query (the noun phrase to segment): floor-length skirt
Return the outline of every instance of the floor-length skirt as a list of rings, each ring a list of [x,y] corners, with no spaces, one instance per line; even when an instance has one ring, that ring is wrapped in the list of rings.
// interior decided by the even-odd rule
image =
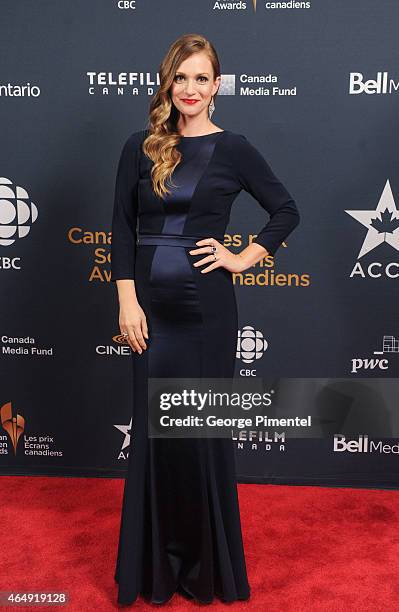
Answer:
[[[203,274],[204,265],[193,267],[192,263],[205,256],[188,254],[198,237],[158,235],[140,235],[136,254],[135,283],[138,300],[146,315],[149,331],[146,351],[132,353],[134,391],[132,433],[123,500],[115,578],[119,585],[118,604],[130,604],[140,595],[154,603],[164,603],[176,592],[204,603],[210,603],[215,596],[225,601],[249,598],[250,590],[247,578],[237,493],[235,457],[232,439],[223,438],[149,438],[147,420],[148,392],[148,377],[195,378],[233,378],[237,335],[237,309],[231,273],[221,267]]]

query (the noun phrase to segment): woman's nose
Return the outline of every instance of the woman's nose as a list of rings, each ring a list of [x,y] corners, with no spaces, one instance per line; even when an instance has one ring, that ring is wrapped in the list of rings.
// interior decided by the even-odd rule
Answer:
[[[186,94],[195,93],[195,83],[192,81],[188,80],[186,86]]]

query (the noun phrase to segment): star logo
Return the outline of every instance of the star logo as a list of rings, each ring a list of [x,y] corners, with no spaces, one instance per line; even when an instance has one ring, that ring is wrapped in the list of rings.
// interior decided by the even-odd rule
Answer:
[[[122,451],[127,447],[130,445],[130,439],[131,435],[130,435],[132,424],[132,417],[129,424],[130,425],[114,425],[114,427],[123,433],[125,437],[124,438],[121,450]]]
[[[359,259],[372,250],[384,242],[386,242],[396,250],[399,251],[399,211],[396,207],[392,191],[389,180],[387,180],[381,196],[375,211],[367,211],[345,210],[345,212],[352,216],[356,220],[368,229],[368,230],[357,258]]]

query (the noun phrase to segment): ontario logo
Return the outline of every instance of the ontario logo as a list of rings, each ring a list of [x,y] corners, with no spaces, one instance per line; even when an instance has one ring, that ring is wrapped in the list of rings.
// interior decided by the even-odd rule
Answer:
[[[389,247],[398,253],[399,249],[399,212],[396,206],[389,179],[387,180],[377,206],[375,210],[346,210],[344,211],[363,226],[367,231],[357,257],[358,261],[355,264],[350,274],[350,278],[357,277],[374,279],[384,277],[391,279],[397,279],[399,275],[399,265],[398,261],[391,261],[384,264],[379,261],[375,261],[363,265],[359,260],[385,243]]]

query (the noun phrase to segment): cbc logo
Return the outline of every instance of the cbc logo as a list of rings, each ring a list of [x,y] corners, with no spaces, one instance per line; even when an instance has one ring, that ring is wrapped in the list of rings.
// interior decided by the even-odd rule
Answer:
[[[135,10],[136,8],[136,1],[134,0],[118,0],[118,1],[117,5],[119,9],[130,9]]]
[[[250,364],[262,357],[268,346],[268,344],[262,333],[251,326],[245,326],[240,330],[238,330],[236,357],[242,361],[243,363]],[[252,369],[241,369],[240,374],[247,376],[256,376],[256,371]]]
[[[19,186],[14,186],[9,179],[2,177],[0,180],[0,245],[4,246],[8,246],[14,243],[17,239],[25,237],[29,233],[31,226],[36,220],[38,216],[38,210],[35,204],[31,202],[28,194],[25,189]],[[2,268],[10,267],[18,267],[12,263],[14,260],[9,259],[6,264],[6,258],[2,258]]]
[[[13,258],[5,257],[0,257],[0,269],[5,270],[13,269],[18,270],[22,269],[20,264],[22,258],[18,257]]]

